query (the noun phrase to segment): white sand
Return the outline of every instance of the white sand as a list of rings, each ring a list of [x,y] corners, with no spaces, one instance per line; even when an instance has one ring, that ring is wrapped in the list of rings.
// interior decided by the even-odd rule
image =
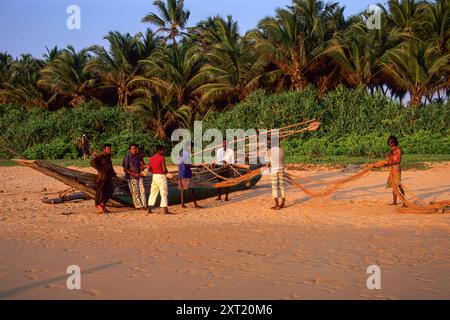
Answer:
[[[201,201],[202,210],[171,208],[176,216],[148,215],[141,211],[123,209],[106,216],[96,216],[92,201],[54,205],[42,204],[41,199],[45,196],[53,197],[67,186],[30,169],[21,167],[1,167],[0,172],[0,299],[263,299],[450,299],[450,214],[426,215],[399,214],[387,204],[391,199],[390,191],[385,189],[386,172],[377,172],[362,180],[353,182],[329,198],[309,199],[296,189],[288,187],[288,208],[278,212],[268,209],[271,205],[269,180],[265,176],[256,189],[232,194],[230,203],[217,202],[212,199]],[[450,162],[424,171],[404,171],[403,180],[415,192],[429,200],[450,199]],[[70,265],[79,265],[83,272],[80,290],[67,290],[65,269]],[[381,267],[381,290],[368,290],[366,268],[375,264]],[[332,179],[350,173],[337,170],[320,169],[294,173],[305,176]]]

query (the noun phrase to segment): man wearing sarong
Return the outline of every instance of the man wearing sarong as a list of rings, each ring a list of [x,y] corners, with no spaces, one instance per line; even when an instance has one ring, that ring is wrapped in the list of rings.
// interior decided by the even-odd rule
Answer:
[[[266,154],[266,161],[268,161],[268,166],[270,169],[271,182],[272,190],[272,198],[275,204],[271,209],[275,210],[279,210],[285,207],[286,190],[285,185],[285,174],[284,153],[283,149],[279,146],[271,143],[270,138],[267,142],[271,144],[270,148]],[[281,198],[281,204],[279,201]]]
[[[226,139],[224,137],[222,147],[217,150],[216,156],[216,160],[215,164],[222,169],[217,172],[222,178],[218,178],[219,182],[224,180],[223,178],[230,178],[234,177],[234,173],[230,165],[233,165],[235,163],[234,152],[232,149],[228,148],[228,144]],[[224,201],[230,201],[228,196],[229,192],[229,188],[218,188],[218,196],[216,200],[221,201],[222,191],[225,193],[225,197]]]
[[[103,214],[109,212],[106,207],[107,203],[113,194],[113,186],[112,179],[117,176],[112,164],[111,157],[111,144],[105,144],[103,148],[103,152],[91,160],[90,164],[98,171],[96,191],[95,204],[99,214]]]
[[[143,179],[142,176],[142,169],[143,163],[142,154],[138,150],[138,146],[135,144],[130,144],[129,151],[123,160],[122,166],[124,170],[125,174],[132,197],[135,208],[140,209],[147,209],[146,201],[146,197]]]
[[[182,208],[186,208],[185,201],[185,191],[188,190],[190,191],[191,198],[194,204],[194,208],[203,208],[197,204],[196,199],[196,195],[193,187],[192,176],[191,164],[190,142],[188,142],[180,152],[178,159],[178,189],[180,190],[181,206]]]
[[[387,155],[387,165],[389,168],[389,174],[386,187],[393,189],[393,202],[389,205],[397,205],[397,194],[400,196],[400,200],[404,202],[405,198],[405,193],[403,188],[401,184],[401,171],[402,151],[398,145],[398,139],[394,136],[390,136],[388,139],[388,143],[390,150]],[[405,206],[405,204],[402,205]]]
[[[154,213],[152,211],[152,207],[154,207],[157,199],[159,193],[161,197],[160,207],[163,208],[164,214],[172,214],[168,210],[168,183],[166,174],[168,173],[167,166],[166,168],[164,153],[165,155],[165,147],[161,145],[158,145],[156,154],[153,155],[149,160],[148,167],[148,171],[152,173],[152,181],[150,195],[148,203],[148,214]]]

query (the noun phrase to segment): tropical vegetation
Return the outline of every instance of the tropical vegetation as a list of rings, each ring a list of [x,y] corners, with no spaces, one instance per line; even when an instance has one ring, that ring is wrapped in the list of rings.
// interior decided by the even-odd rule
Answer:
[[[289,122],[312,116],[320,118],[324,123],[324,135],[332,136],[337,127],[349,134],[373,134],[381,123],[382,133],[391,130],[404,134],[418,123],[439,122],[437,111],[448,115],[450,88],[450,0],[425,1],[409,0],[388,0],[386,6],[378,5],[381,25],[374,29],[368,27],[369,14],[365,11],[346,18],[344,8],[338,3],[319,0],[293,0],[289,6],[277,9],[272,16],[263,18],[254,29],[241,34],[238,22],[233,17],[210,16],[195,25],[189,26],[190,13],[183,0],[155,0],[152,12],[143,15],[142,21],[149,28],[134,35],[111,30],[105,37],[108,43],[106,47],[97,45],[77,51],[71,46],[64,48],[49,48],[41,59],[25,53],[16,58],[5,52],[0,54],[0,103],[9,115],[15,107],[20,112],[48,114],[57,118],[73,112],[84,119],[86,111],[94,120],[97,113],[120,115],[125,134],[137,134],[129,128],[128,119],[137,119],[139,134],[149,135],[152,140],[168,142],[172,131],[177,127],[191,128],[194,120],[218,121],[221,112],[230,111],[223,118],[234,117],[231,126],[236,127],[246,119],[273,118],[267,124],[277,126],[279,121]],[[261,96],[264,101],[277,101],[276,96],[286,97],[297,102],[284,111],[275,103],[269,107],[274,114],[253,114],[262,110],[246,111],[247,117],[236,116],[233,110],[243,106],[257,107],[251,101]],[[35,145],[30,139],[13,145],[23,151]],[[425,131],[445,136],[449,133],[439,129],[429,128]],[[345,95],[354,95],[361,99],[347,104]],[[355,132],[353,126],[365,127],[367,132]],[[382,114],[384,122],[374,121],[376,114]],[[108,127],[109,134],[118,133],[114,127]],[[448,117],[443,120],[448,129]],[[297,98],[307,96],[306,101]]]

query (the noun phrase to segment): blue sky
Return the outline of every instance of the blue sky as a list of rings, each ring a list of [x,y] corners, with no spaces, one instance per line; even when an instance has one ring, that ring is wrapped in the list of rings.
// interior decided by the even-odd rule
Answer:
[[[141,18],[149,12],[154,11],[153,0],[0,0],[0,52],[6,51],[14,56],[18,56],[22,53],[30,53],[37,57],[41,57],[44,52],[46,46],[50,48],[56,45],[60,48],[73,45],[77,50],[95,44],[105,44],[103,37],[110,31],[129,32],[133,34],[139,31],[144,31],[149,25],[140,22]],[[283,7],[291,3],[291,0],[185,0],[185,5],[192,11],[189,25],[193,25],[200,20],[208,16],[218,14],[225,16],[230,14],[239,21],[241,33],[255,27],[260,19],[273,14],[277,7]],[[380,0],[339,0],[340,4],[346,7],[346,17],[364,10],[371,4],[376,4]],[[66,21],[68,17],[66,10],[69,5],[78,5],[81,10],[81,30],[69,30],[66,26]]]

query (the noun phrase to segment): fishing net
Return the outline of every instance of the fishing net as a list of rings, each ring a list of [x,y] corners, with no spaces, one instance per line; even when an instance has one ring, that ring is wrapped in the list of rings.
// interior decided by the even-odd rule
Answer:
[[[316,180],[295,176],[286,172],[286,179],[294,186],[301,190],[312,198],[328,196],[336,192],[339,188],[343,187],[346,183],[360,179],[371,173],[373,169],[383,167],[388,163],[385,161],[380,161],[375,163],[367,165],[364,169],[351,176],[331,182],[327,182],[320,180]],[[401,181],[399,176],[394,170],[392,166],[389,166],[390,176],[389,182],[394,192],[403,203],[404,207],[398,208],[398,212],[407,213],[430,214],[434,213],[443,212],[450,207],[450,200],[437,201],[432,203],[427,203],[408,189]],[[313,181],[324,186],[320,191],[310,190],[296,180]]]

